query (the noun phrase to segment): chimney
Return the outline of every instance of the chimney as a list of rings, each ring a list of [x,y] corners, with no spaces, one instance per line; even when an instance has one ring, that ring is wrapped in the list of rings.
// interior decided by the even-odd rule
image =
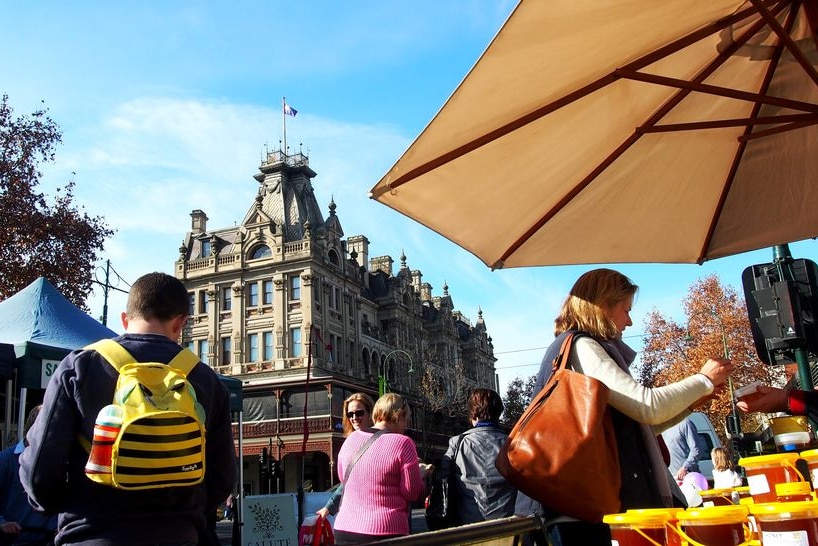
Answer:
[[[190,214],[192,220],[191,223],[191,230],[194,234],[198,234],[206,232],[206,226],[208,218],[204,212],[199,209],[194,209]]]

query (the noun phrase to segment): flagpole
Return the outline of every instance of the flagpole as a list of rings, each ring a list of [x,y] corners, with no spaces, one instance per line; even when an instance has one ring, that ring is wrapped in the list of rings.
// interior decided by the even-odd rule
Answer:
[[[286,97],[282,97],[282,101],[281,112],[282,116],[283,138],[283,148],[284,156],[286,159],[287,153],[286,127],[286,115],[285,111],[286,105]]]

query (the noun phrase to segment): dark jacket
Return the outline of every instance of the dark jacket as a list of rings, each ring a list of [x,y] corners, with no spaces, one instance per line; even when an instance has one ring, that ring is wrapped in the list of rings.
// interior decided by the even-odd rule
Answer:
[[[659,508],[664,507],[656,482],[641,432],[638,422],[609,406],[617,443],[620,466],[621,487],[620,491],[621,511],[634,508]],[[553,362],[557,355],[567,332],[558,336],[548,349],[542,361],[533,392],[538,393],[551,376]],[[539,514],[544,512],[549,519],[559,515],[521,493],[518,496],[515,514],[522,515]]]
[[[17,522],[23,529],[22,533],[14,541],[21,543],[35,543],[46,540],[53,535],[56,527],[56,515],[49,515],[36,511],[29,505],[27,497],[20,482],[19,473],[19,458],[22,447],[21,443],[0,452],[0,524],[8,522]],[[2,540],[7,537],[0,532],[0,543],[6,544]]]
[[[517,491],[497,470],[494,462],[508,435],[495,425],[479,423],[478,426],[450,439],[448,449],[441,462],[440,470],[442,477],[453,471],[457,485],[456,502],[459,524],[465,524],[506,517],[513,515]],[[462,439],[456,458],[453,459],[457,443]]]
[[[93,482],[83,473],[89,455],[78,439],[79,434],[91,440],[97,414],[102,407],[111,403],[118,373],[94,351],[73,351],[60,363],[46,390],[42,410],[27,437],[30,444],[21,457],[21,480],[33,504],[46,510],[60,513],[57,544],[124,545],[154,543],[197,542],[199,530],[205,529],[205,515],[213,511],[233,489],[236,477],[236,458],[232,435],[228,392],[212,369],[200,362],[188,375],[206,415],[205,481],[200,485],[136,491],[123,491]],[[169,362],[180,350],[179,345],[163,336],[127,334],[116,338],[140,362]]]

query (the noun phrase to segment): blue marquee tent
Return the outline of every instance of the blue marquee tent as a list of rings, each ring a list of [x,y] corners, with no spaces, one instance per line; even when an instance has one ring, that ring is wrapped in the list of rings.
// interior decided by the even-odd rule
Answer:
[[[44,277],[40,277],[21,291],[0,303],[0,379],[11,379],[17,368],[18,386],[21,390],[21,400],[25,400],[24,389],[44,389],[56,366],[69,352],[104,338],[116,337],[117,333],[106,327],[70,302],[51,284]],[[242,382],[235,378],[219,375],[230,394],[230,409],[234,412],[242,412]],[[11,415],[6,415],[5,420],[8,431]],[[23,415],[21,410],[20,423]]]
[[[0,377],[10,377],[13,368],[17,367],[20,387],[43,388],[50,370],[43,367],[43,362],[59,361],[69,352],[101,339],[115,337],[116,333],[100,323],[69,301],[51,284],[44,277],[40,277],[21,291],[0,303]],[[13,358],[9,347],[13,347]]]

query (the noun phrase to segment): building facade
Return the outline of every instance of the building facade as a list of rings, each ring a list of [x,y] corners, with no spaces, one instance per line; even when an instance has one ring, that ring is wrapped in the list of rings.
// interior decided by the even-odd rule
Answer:
[[[256,198],[239,226],[211,229],[205,212],[195,209],[174,270],[190,292],[190,318],[181,341],[220,373],[240,379],[243,384],[243,412],[234,432],[241,443],[244,489],[249,494],[305,489],[324,490],[337,482],[335,463],[343,438],[341,426],[343,400],[354,392],[368,392],[375,400],[381,387],[407,396],[414,406],[411,430],[421,457],[432,462],[442,456],[448,436],[466,427],[464,399],[474,387],[497,388],[492,344],[480,311],[474,324],[455,309],[446,285],[441,296],[435,296],[419,270],[410,270],[403,255],[397,269],[391,256],[370,257],[369,240],[363,235],[345,237],[334,202],[329,203],[327,219],[322,215],[310,180],[316,175],[304,154],[287,155],[279,151],[268,154],[255,177],[259,184]],[[276,479],[261,479],[258,456],[265,450],[282,470]]]

